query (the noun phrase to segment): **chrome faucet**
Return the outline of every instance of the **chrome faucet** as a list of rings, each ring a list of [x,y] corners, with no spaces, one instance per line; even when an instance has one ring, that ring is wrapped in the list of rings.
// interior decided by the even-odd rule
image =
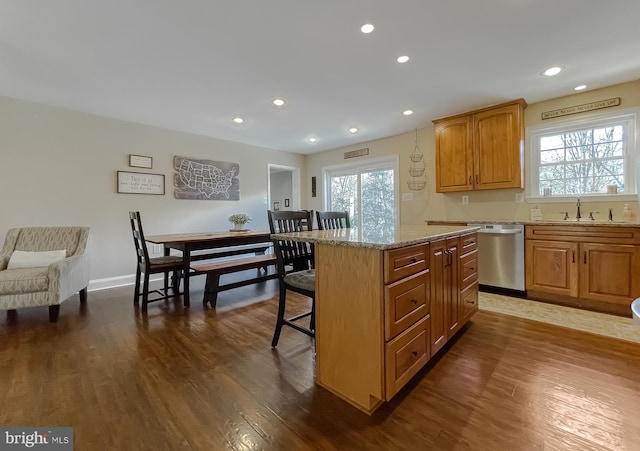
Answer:
[[[576,203],[577,209],[576,218],[577,220],[581,219],[581,213],[580,209],[581,205],[580,201],[580,197],[578,197],[577,200],[577,205]]]

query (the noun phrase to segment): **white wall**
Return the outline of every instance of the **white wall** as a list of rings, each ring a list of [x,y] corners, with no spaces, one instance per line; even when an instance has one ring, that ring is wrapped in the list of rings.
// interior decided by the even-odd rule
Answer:
[[[147,126],[0,97],[0,204],[2,208],[0,219],[0,237],[3,241],[8,228],[27,226],[86,225],[91,227],[92,287],[112,282],[99,280],[129,275],[135,272],[135,257],[128,216],[130,210],[141,211],[146,234],[226,230],[231,226],[225,219],[232,213],[248,213],[254,220],[250,227],[268,227],[266,217],[267,180],[269,163],[304,168],[304,156]],[[175,155],[239,163],[240,201],[180,200],[174,198],[172,160]],[[166,194],[162,196],[133,194],[117,194],[116,189],[116,170],[165,174]],[[128,154],[153,156],[153,170],[128,167]]]
[[[318,181],[317,197],[312,199],[310,191],[306,193],[308,209],[323,210],[323,191],[322,168],[354,160],[344,160],[343,152],[369,147],[369,155],[358,159],[374,158],[397,153],[400,158],[400,193],[413,192],[413,201],[400,201],[400,224],[420,224],[427,220],[453,220],[465,222],[471,220],[509,220],[524,221],[529,219],[530,210],[535,205],[525,202],[515,203],[515,194],[525,192],[521,189],[510,189],[441,194],[435,192],[435,144],[434,127],[432,123],[428,123],[418,130],[418,142],[426,163],[427,185],[425,189],[420,191],[411,191],[406,187],[409,180],[410,155],[415,147],[415,131],[395,136],[311,155],[307,159],[307,177],[316,176]],[[640,80],[632,82],[572,95],[530,105],[525,110],[525,128],[542,123],[540,112],[617,97],[621,97],[621,105],[608,110],[623,109],[640,106]],[[620,219],[624,202],[612,200],[607,203],[583,203],[583,211],[598,211],[603,212],[600,217],[605,220],[608,208],[613,208],[615,217]],[[559,211],[575,211],[575,203],[540,204],[544,217],[554,219]],[[637,203],[630,203],[634,218],[639,219]],[[462,195],[469,195],[469,205],[462,205]],[[525,143],[525,166],[528,160],[528,143]],[[543,121],[551,126],[554,120]]]

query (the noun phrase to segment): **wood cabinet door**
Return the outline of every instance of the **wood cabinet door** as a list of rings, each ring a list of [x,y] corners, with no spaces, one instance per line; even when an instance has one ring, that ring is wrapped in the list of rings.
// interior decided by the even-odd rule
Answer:
[[[510,188],[523,188],[524,129],[523,106],[518,103],[475,113],[473,119],[474,190]]]
[[[430,265],[431,289],[431,355],[433,356],[445,343],[447,339],[447,330],[445,314],[445,299],[446,295],[445,282],[445,275],[447,268],[448,255],[446,252],[446,241],[442,239],[430,243]]]
[[[578,297],[578,243],[558,241],[526,240],[525,250],[526,260],[526,289],[554,294]]]
[[[436,122],[435,127],[436,153],[436,192],[451,192],[468,191],[473,189],[473,176],[472,127],[471,116],[461,116]]]
[[[629,305],[636,298],[640,296],[640,248],[632,245],[621,245],[584,243],[580,245],[580,298]]]
[[[445,276],[445,318],[447,330],[447,340],[453,336],[462,326],[460,305],[459,280],[460,254],[459,256],[460,242],[459,238],[450,238],[446,240],[447,244],[446,252],[448,256],[446,265]]]

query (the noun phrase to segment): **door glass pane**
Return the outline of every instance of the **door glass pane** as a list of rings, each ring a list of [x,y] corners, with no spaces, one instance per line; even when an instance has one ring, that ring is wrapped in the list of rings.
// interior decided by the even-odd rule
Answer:
[[[327,173],[326,183],[329,189],[326,209],[333,211],[349,211],[351,228],[357,228],[363,239],[370,240],[379,240],[393,235],[396,221],[395,165],[393,163],[379,165],[372,167],[355,167],[336,169]]]
[[[351,174],[331,175],[330,178],[330,190],[328,210],[331,211],[348,211],[350,216],[350,222],[353,224],[357,224],[356,218],[357,180],[358,178],[356,173]]]
[[[385,169],[361,173],[361,181],[362,219],[361,223],[362,229],[362,235],[366,240],[379,241],[383,241],[394,233],[395,218],[394,179],[394,171],[390,169]]]

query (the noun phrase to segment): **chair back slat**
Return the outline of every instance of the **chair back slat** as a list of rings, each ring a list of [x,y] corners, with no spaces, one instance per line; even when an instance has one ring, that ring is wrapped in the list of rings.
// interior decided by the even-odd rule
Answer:
[[[134,244],[136,249],[136,253],[138,264],[146,269],[149,264],[150,260],[142,226],[140,212],[134,211],[129,213]]]
[[[282,278],[287,271],[285,267],[291,267],[293,271],[303,270],[313,268],[314,262],[314,249],[312,244],[298,241],[278,239],[272,239],[274,246],[274,251],[278,260],[278,269]],[[288,233],[306,231],[312,230],[313,224],[313,211],[268,211],[268,218],[271,233]]]
[[[350,228],[350,222],[349,215],[347,211],[341,212],[334,211],[330,211],[322,212],[318,211],[316,212],[318,227],[319,230]]]

